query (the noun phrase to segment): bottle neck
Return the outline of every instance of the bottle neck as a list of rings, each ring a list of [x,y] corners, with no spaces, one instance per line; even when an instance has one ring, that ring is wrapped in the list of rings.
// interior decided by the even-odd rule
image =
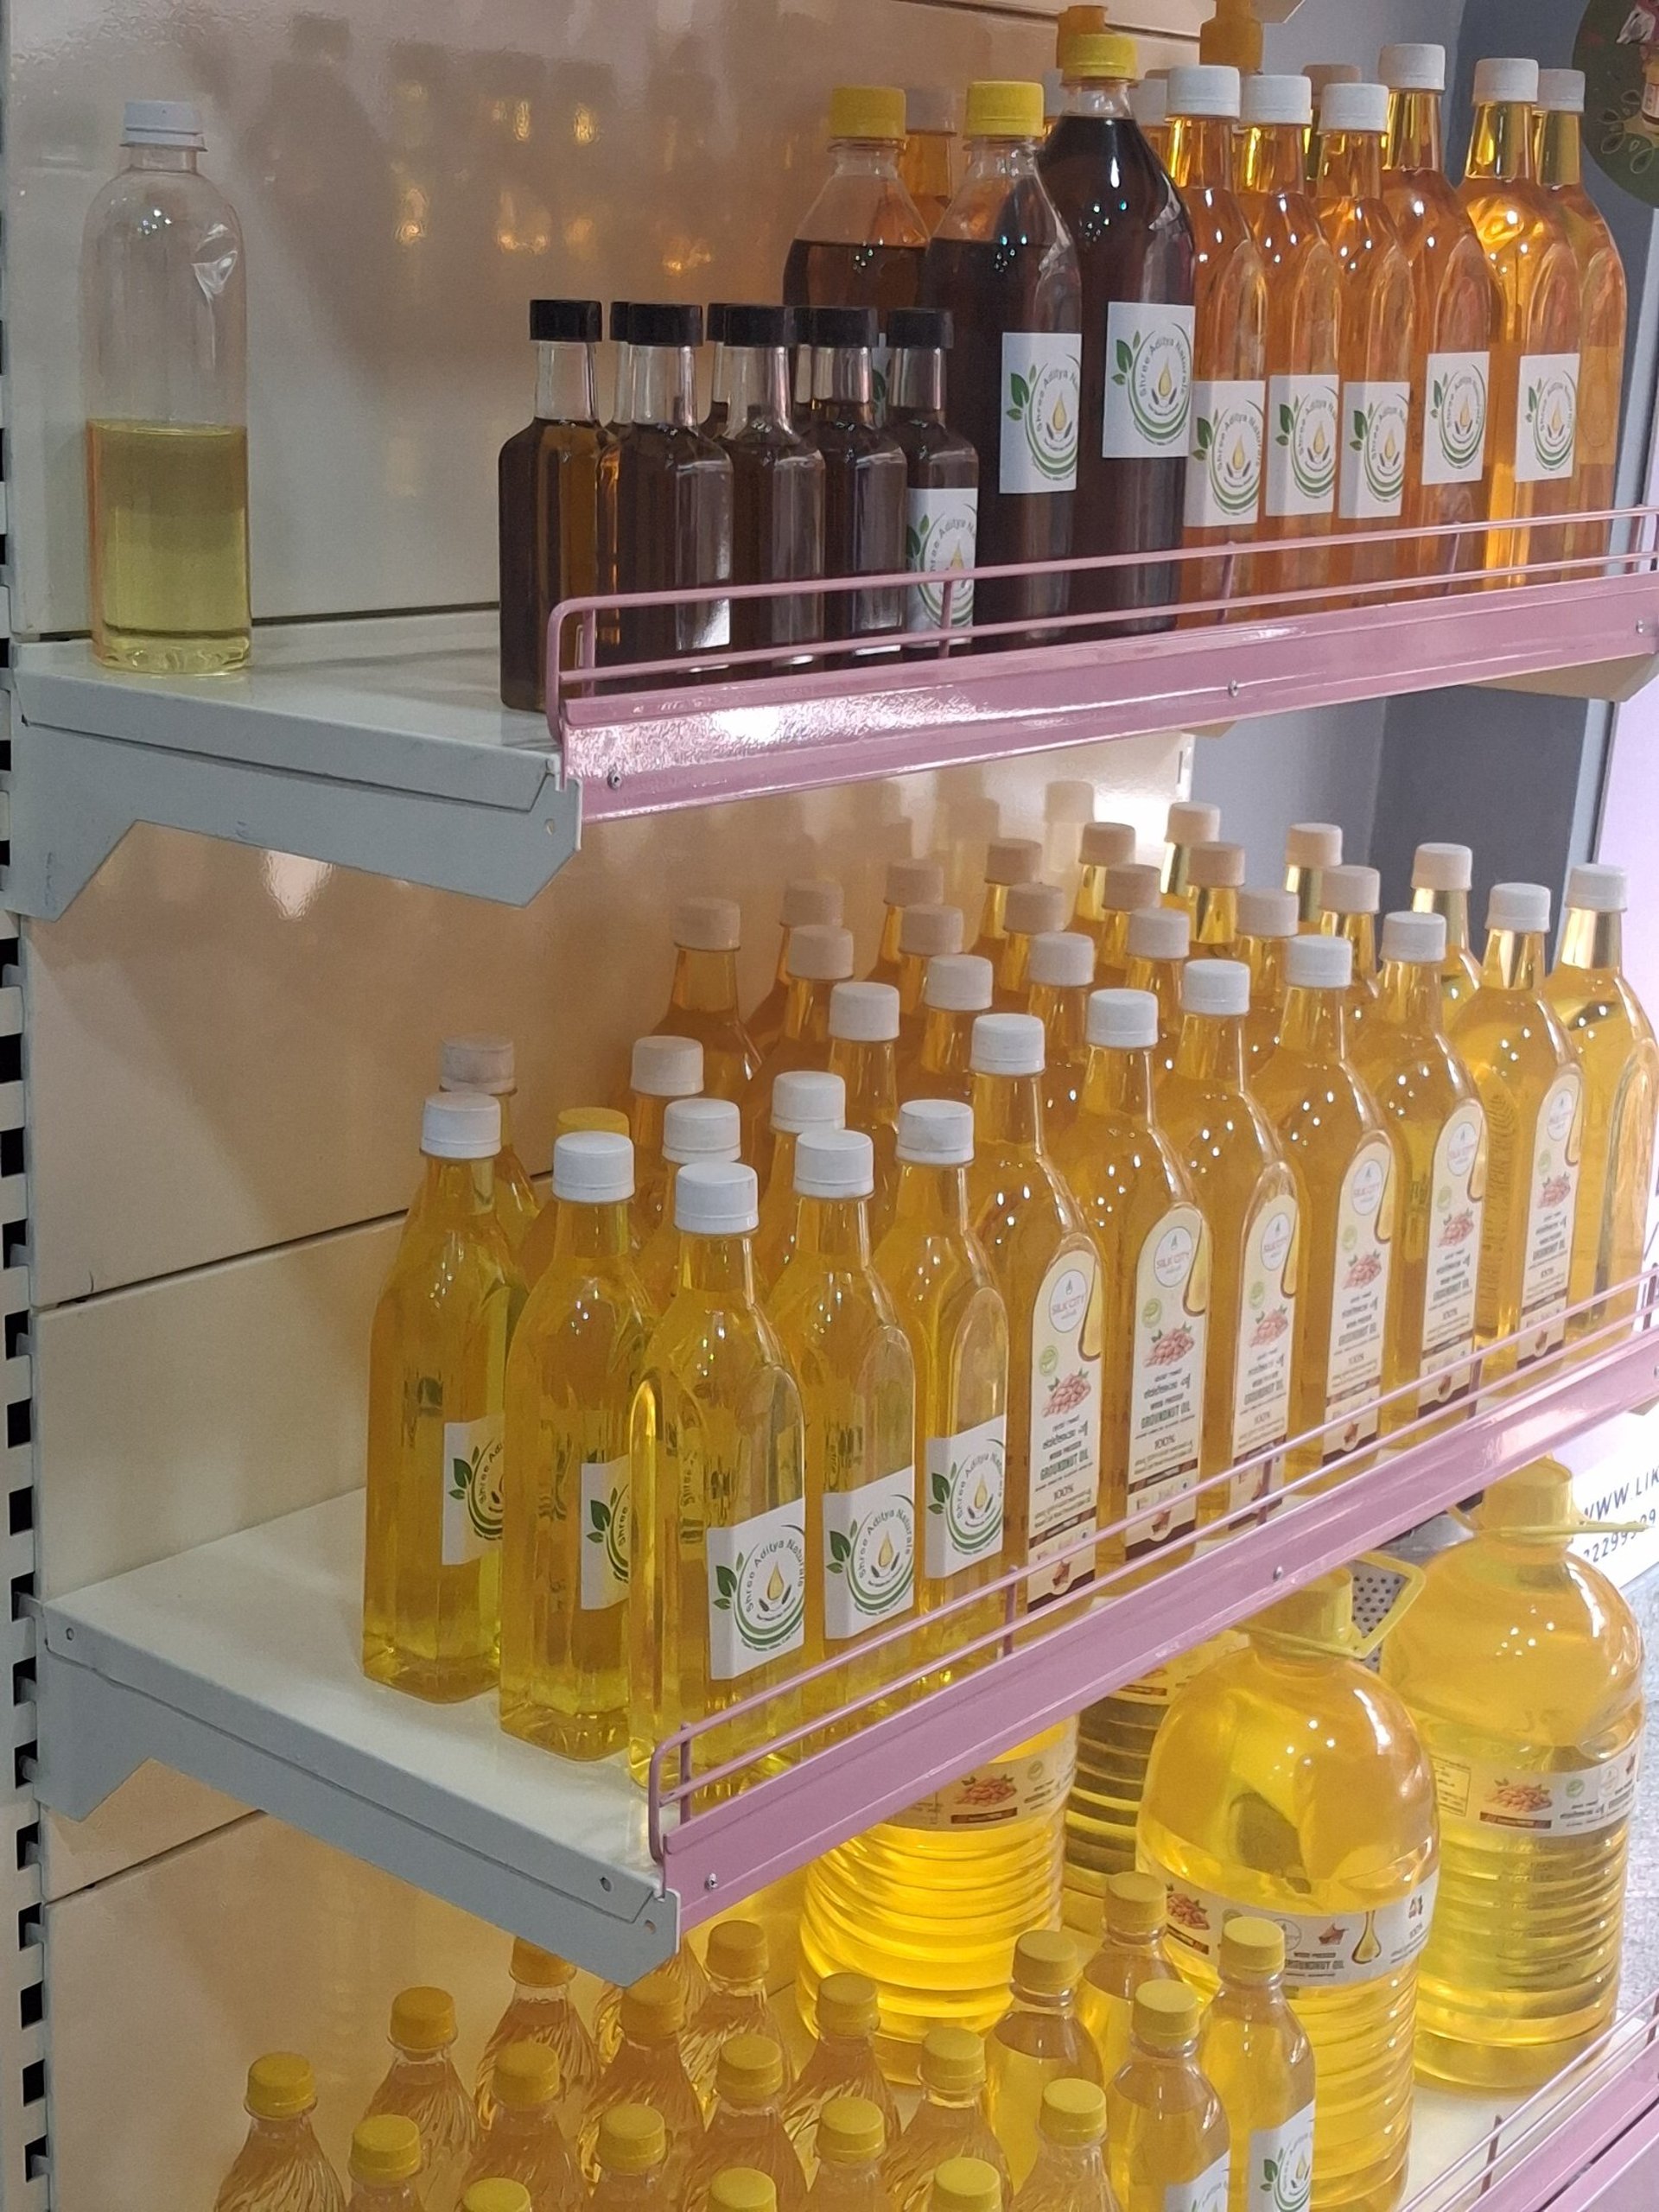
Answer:
[[[1541,988],[1546,972],[1543,936],[1540,933],[1493,929],[1489,931],[1483,965],[1483,985],[1497,988],[1535,992]]]
[[[897,1050],[895,1041],[831,1039],[828,1071],[843,1077],[849,1127],[861,1127],[872,1122],[893,1125],[897,1117]]]
[[[916,1228],[935,1234],[966,1235],[969,1225],[966,1166],[941,1166],[929,1163],[900,1163],[895,1199],[895,1217]]]
[[[843,139],[832,142],[830,151],[835,175],[839,177],[857,177],[898,182],[899,144],[890,141]]]
[[[867,346],[847,347],[818,346],[814,349],[812,396],[814,407],[831,409],[837,416],[850,416],[862,423],[874,423],[874,388],[871,354]]]
[[[1376,973],[1375,917],[1369,913],[1343,913],[1332,917],[1334,926],[1330,933],[1348,941],[1353,948],[1352,972],[1356,980],[1372,978]]]
[[[1090,1051],[1082,1102],[1084,1110],[1097,1116],[1122,1117],[1139,1122],[1150,1122],[1153,1099],[1152,1052],[1148,1048],[1122,1049],[1096,1046]]]
[[[1535,181],[1529,106],[1521,103],[1486,104],[1477,107],[1465,177],[1518,181]]]
[[[1281,1048],[1322,1061],[1343,1060],[1347,1055],[1344,999],[1339,989],[1292,986],[1287,995],[1281,1029]]]
[[[625,1202],[596,1204],[558,1199],[556,1203],[554,1254],[556,1260],[596,1262],[625,1259],[632,1249],[628,1203]]]
[[[547,2141],[550,2132],[557,2126],[556,2105],[550,2103],[524,2107],[510,2107],[498,2104],[488,2131],[493,2152],[508,2142],[539,2146]]]
[[[1029,1012],[1044,1023],[1048,1046],[1048,1058],[1051,1067],[1058,1058],[1074,1058],[1086,1048],[1087,1004],[1092,986],[1033,985],[1030,995]]]
[[[925,2081],[922,2085],[924,2103],[940,2109],[953,2112],[980,2112],[985,2088],[982,2082],[972,2089],[962,2091],[947,2090]]]
[[[1063,89],[1062,114],[1128,120],[1131,116],[1128,83],[1123,79],[1066,79]]]
[[[552,341],[537,344],[536,413],[539,419],[556,422],[590,423],[596,419],[593,353],[588,344],[572,341]]]
[[[1389,171],[1444,173],[1442,97],[1427,91],[1404,90],[1392,92],[1389,101],[1389,123],[1383,163]]]
[[[1063,2018],[1071,2014],[1075,2010],[1073,1993],[1069,1989],[1058,1992],[1035,1991],[1022,1987],[1015,1982],[1011,1992],[1012,2008],[1050,2018]]]
[[[1169,173],[1178,187],[1185,188],[1231,188],[1234,124],[1227,118],[1175,117],[1170,119]]]
[[[631,349],[631,389],[629,419],[634,424],[672,428],[693,428],[696,422],[696,371],[694,349],[690,346],[648,346],[634,345]]]
[[[672,1007],[703,1014],[735,1013],[737,999],[736,955],[730,950],[714,951],[682,947],[677,951],[670,1000]]]
[[[1285,993],[1285,949],[1288,939],[1265,937],[1240,939],[1241,951],[1250,969],[1252,1004],[1281,1005]]]
[[[680,1237],[679,1276],[681,1287],[728,1303],[753,1304],[755,1296],[751,1243],[747,1235],[713,1236],[682,1231]]]
[[[1376,199],[1381,194],[1383,138],[1376,132],[1333,131],[1321,137],[1318,188],[1321,200]]]
[[[1243,1087],[1244,1059],[1244,1020],[1243,1017],[1190,1014],[1184,1015],[1177,1042],[1174,1072],[1197,1080],[1234,1089]]]
[[[973,1075],[972,1099],[976,1141],[981,1145],[1041,1151],[1043,1141],[1043,1115],[1040,1077],[976,1073]]]
[[[821,1043],[827,1039],[829,1000],[834,983],[824,980],[790,977],[783,1033],[791,1042]]]
[[[627,342],[619,340],[616,345],[614,386],[611,421],[615,427],[626,426],[631,419],[632,395],[632,347]]]
[[[290,2156],[310,2147],[314,2139],[312,2108],[303,2113],[280,2118],[251,2115],[248,2139],[249,2145],[257,2145],[270,2155],[285,2152]]]
[[[1237,897],[1236,888],[1228,886],[1196,886],[1189,894],[1192,899],[1192,943],[1196,944],[1230,944],[1236,934]]]
[[[803,1196],[798,1201],[795,1254],[842,1265],[849,1269],[862,1271],[869,1268],[870,1250],[867,1202],[862,1199],[825,1199]]]
[[[788,350],[779,347],[728,347],[724,349],[727,421],[728,435],[754,422],[788,426],[791,409]]]
[[[1321,912],[1321,877],[1319,869],[1287,863],[1285,877],[1285,887],[1296,898],[1299,925],[1317,925]]]
[[[200,150],[193,148],[151,145],[136,145],[124,149],[124,170],[174,174],[199,174]]]
[[[945,391],[945,356],[943,349],[915,346],[899,348],[893,356],[889,389],[889,412],[943,420]]]
[[[889,973],[898,967],[901,958],[901,944],[904,908],[892,905],[885,906],[878,956],[878,967]]]
[[[967,171],[963,185],[1001,180],[1010,184],[1037,176],[1035,141],[1020,138],[984,137],[967,141]]]
[[[443,1160],[428,1157],[421,1198],[421,1211],[448,1221],[476,1219],[491,1215],[494,1198],[493,1159]]]
[[[1588,970],[1620,970],[1622,967],[1622,914],[1568,906],[1564,917],[1558,965]]]
[[[1538,112],[1535,118],[1535,165],[1539,181],[1551,189],[1577,187],[1582,184],[1581,118],[1577,113],[1552,111]]]
[[[1469,893],[1462,890],[1438,890],[1414,887],[1411,902],[1412,911],[1441,914],[1446,927],[1446,950],[1448,954],[1467,950],[1470,944]]]
[[[1297,125],[1250,125],[1244,130],[1239,161],[1239,181],[1243,191],[1268,194],[1304,194],[1306,188],[1306,148],[1303,130]]]
[[[1379,983],[1379,1015],[1390,1027],[1403,1030],[1439,1033],[1442,1026],[1443,1014],[1440,978],[1438,965],[1427,963],[1390,960],[1383,963]]]
[[[966,1069],[971,1046],[971,1031],[976,1014],[957,1009],[927,1007],[924,1001],[924,1025],[920,1056],[923,1066],[932,1075],[958,1074]]]

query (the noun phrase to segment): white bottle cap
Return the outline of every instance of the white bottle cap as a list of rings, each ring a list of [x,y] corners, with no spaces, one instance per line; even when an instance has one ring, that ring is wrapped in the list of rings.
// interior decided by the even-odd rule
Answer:
[[[973,1026],[969,1065],[973,1072],[1014,1077],[1029,1077],[1043,1072],[1046,1055],[1046,1033],[1042,1021],[1034,1016],[1015,1013],[994,1013],[979,1015]]]
[[[1302,75],[1256,73],[1244,79],[1241,99],[1241,121],[1247,125],[1306,127],[1313,120],[1313,92],[1307,79]]]
[[[842,919],[843,897],[842,885],[829,879],[797,879],[785,885],[780,908],[780,922],[787,929],[810,925],[839,925]]]
[[[736,1161],[741,1149],[741,1116],[734,1102],[699,1096],[673,1100],[665,1109],[663,1148],[664,1160],[677,1166],[696,1160],[719,1159]]]
[[[772,1082],[770,1122],[775,1133],[798,1135],[808,1128],[843,1126],[845,1116],[845,1080],[839,1075],[825,1071],[797,1070],[780,1072]]]
[[[1134,120],[1141,130],[1160,127],[1166,122],[1168,115],[1168,83],[1166,75],[1147,76],[1129,89],[1129,103]]]
[[[1352,978],[1353,946],[1348,938],[1319,935],[1299,935],[1288,944],[1286,958],[1287,980],[1292,987],[1319,988],[1347,988]]]
[[[1411,881],[1413,888],[1444,892],[1469,891],[1472,880],[1472,850],[1467,846],[1453,843],[1426,842],[1415,849]]]
[[[1320,901],[1324,912],[1342,915],[1376,914],[1380,906],[1380,873],[1376,868],[1361,864],[1345,864],[1323,870],[1320,879]]]
[[[710,951],[735,951],[741,944],[741,910],[734,900],[712,897],[696,897],[682,900],[674,911],[672,933],[675,944],[682,949]]]
[[[1160,871],[1154,865],[1130,861],[1109,865],[1104,874],[1102,901],[1108,911],[1131,912],[1155,905],[1160,894]]]
[[[1215,1016],[1240,1016],[1249,1013],[1250,982],[1249,967],[1243,963],[1229,960],[1205,958],[1189,962],[1183,971],[1181,1001],[1185,1014]]]
[[[905,1103],[899,1109],[896,1138],[896,1156],[900,1163],[938,1166],[967,1166],[973,1160],[975,1128],[972,1108],[964,1103],[936,1099],[922,1099]]]
[[[1090,1046],[1111,1049],[1150,1049],[1158,1041],[1158,1004],[1153,993],[1137,989],[1111,988],[1091,993],[1087,1007],[1085,1038]]]
[[[182,101],[131,99],[124,103],[122,143],[125,145],[147,145],[203,149],[205,143],[199,110],[194,104]]]
[[[944,871],[939,861],[923,856],[889,862],[886,874],[884,902],[887,906],[906,909],[914,905],[938,905],[944,899]]]
[[[1128,931],[1128,950],[1130,957],[1162,960],[1185,960],[1189,953],[1190,917],[1186,910],[1160,906],[1140,909],[1130,915]]]
[[[899,939],[900,953],[930,959],[960,953],[964,933],[964,918],[960,909],[941,904],[918,903],[902,907]]]
[[[1379,59],[1378,75],[1390,90],[1443,93],[1446,87],[1446,50],[1443,45],[1429,42],[1400,42],[1383,46]]]
[[[893,986],[878,982],[844,982],[835,984],[830,995],[828,1027],[830,1038],[844,1041],[883,1042],[896,1039],[900,1033],[900,1003],[899,991]]]
[[[797,1143],[794,1168],[794,1191],[798,1196],[823,1199],[862,1198],[872,1195],[874,1189],[874,1147],[871,1137],[862,1130],[817,1128],[803,1133]]]
[[[600,1205],[627,1201],[634,1194],[633,1148],[629,1138],[610,1131],[577,1131],[557,1137],[553,1151],[552,1186],[555,1199],[580,1204]]]
[[[1584,72],[1573,68],[1552,67],[1540,69],[1536,105],[1544,111],[1581,114],[1585,109],[1586,79]]]
[[[1322,870],[1341,865],[1343,834],[1339,825],[1324,823],[1301,823],[1290,825],[1286,834],[1285,859],[1287,866]]]
[[[458,1090],[440,1092],[428,1097],[423,1105],[421,1149],[426,1156],[437,1159],[464,1160],[493,1159],[500,1149],[500,1109],[499,1098],[486,1093]]]
[[[1080,859],[1084,865],[1105,867],[1135,861],[1137,837],[1133,824],[1116,822],[1090,822],[1083,829],[1080,842]]]
[[[751,1234],[758,1228],[758,1186],[754,1170],[736,1161],[702,1159],[682,1167],[674,1182],[674,1217],[676,1228],[683,1231],[709,1236]]]
[[[1477,63],[1472,87],[1475,105],[1503,104],[1536,104],[1539,90],[1539,68],[1535,60],[1522,57],[1484,58]]]
[[[1566,905],[1594,912],[1624,912],[1628,906],[1628,879],[1624,868],[1606,864],[1589,863],[1575,865],[1569,872]]]
[[[631,1056],[630,1081],[632,1090],[641,1095],[669,1098],[695,1096],[702,1091],[703,1078],[703,1049],[697,1040],[676,1036],[653,1034],[636,1039]]]
[[[1240,934],[1260,938],[1288,938],[1296,936],[1300,921],[1295,895],[1281,887],[1241,889],[1236,904]]]
[[[854,942],[851,933],[843,928],[827,925],[808,925],[791,931],[787,942],[786,965],[788,975],[795,979],[836,982],[850,977],[854,969]]]
[[[1168,809],[1166,836],[1168,844],[1187,847],[1219,839],[1221,829],[1221,811],[1217,805],[1191,801],[1173,803]],[[1172,75],[1197,73],[1179,70],[1172,72]]]
[[[512,1095],[515,1089],[514,1050],[512,1039],[504,1036],[478,1035],[446,1039],[441,1047],[440,1086],[444,1090],[474,1090],[499,1096]]]
[[[1382,935],[1382,960],[1439,966],[1444,957],[1446,934],[1444,917],[1437,913],[1401,911],[1390,912],[1384,919]]]
[[[1017,838],[993,839],[988,847],[984,880],[988,884],[1011,886],[1033,880],[1039,872],[1042,856],[1040,845],[1034,840]]]
[[[1542,934],[1548,932],[1550,923],[1550,893],[1544,886],[1524,882],[1494,884],[1489,897],[1485,927],[1490,931]]]
[[[1376,83],[1336,81],[1325,86],[1319,99],[1319,121],[1322,132],[1386,133],[1389,119],[1389,88]]]
[[[1347,63],[1315,61],[1304,65],[1302,73],[1309,79],[1316,104],[1325,86],[1335,82],[1358,82],[1361,73],[1357,66]]]
[[[1081,932],[1054,931],[1044,933],[1033,939],[1029,967],[1030,982],[1034,984],[1059,988],[1075,988],[1090,983],[1094,976],[1095,948],[1092,938]]]
[[[1049,783],[1045,791],[1044,817],[1048,823],[1067,823],[1081,827],[1093,823],[1099,793],[1094,783],[1080,779],[1063,779]]]
[[[1067,899],[1060,887],[1043,881],[1033,881],[1011,887],[1005,905],[1005,924],[1008,933],[1031,937],[1063,929],[1067,918]]]
[[[1191,850],[1188,861],[1188,881],[1198,888],[1237,887],[1243,884],[1246,870],[1246,854],[1243,845],[1217,840],[1196,845]]]
[[[1168,81],[1168,111],[1172,116],[1205,118],[1236,119],[1239,115],[1241,85],[1240,72],[1228,65],[1185,65],[1172,67]]]
[[[960,97],[953,89],[943,86],[906,86],[906,132],[956,133],[960,130]],[[889,899],[892,904],[903,903]]]
[[[994,976],[991,963],[982,956],[963,954],[939,957],[929,962],[924,977],[923,1002],[927,1007],[958,1012],[981,1012],[991,1007],[994,994]]]

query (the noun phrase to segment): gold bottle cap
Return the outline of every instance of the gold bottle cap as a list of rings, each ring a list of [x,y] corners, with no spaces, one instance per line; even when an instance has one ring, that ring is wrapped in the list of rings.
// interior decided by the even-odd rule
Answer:
[[[506,2045],[497,2056],[491,2081],[497,2104],[509,2109],[527,2111],[546,2104],[558,2097],[563,2074],[557,2053],[546,2045],[524,2041]]]
[[[1175,2048],[1192,2041],[1198,2032],[1200,2010],[1197,1995],[1185,1982],[1176,1981],[1144,1982],[1135,1993],[1133,2002],[1132,2032],[1140,2040],[1160,2048]]]
[[[1015,1988],[1041,1994],[1058,1994],[1070,1990],[1076,1985],[1078,1971],[1077,1950],[1071,1937],[1062,1930],[1045,1929],[1029,1931],[1019,1938],[1014,1948],[1013,1982]]]
[[[817,2002],[817,2033],[849,2037],[874,2034],[880,2024],[880,2008],[876,1986],[867,1976],[851,1972],[838,1972],[825,1977],[819,1986]]]
[[[520,1939],[513,1942],[510,1970],[512,1980],[524,1987],[547,1989],[566,1986],[574,1980],[576,1969],[571,1962]]]
[[[1101,2142],[1106,2131],[1105,2091],[1098,2085],[1079,2078],[1060,2078],[1046,2085],[1039,2111],[1039,2130],[1047,2139],[1059,2145],[1080,2146]]]
[[[751,2167],[728,2167],[715,2176],[710,2185],[709,2200],[711,2212],[776,2212],[776,2188],[771,2177]]]
[[[350,2156],[350,2172],[354,2179],[372,2183],[391,2183],[411,2177],[420,2171],[423,2159],[420,2132],[415,2121],[403,2115],[382,2114],[361,2121],[353,2133]]]
[[[931,2212],[1001,2212],[1002,2183],[995,2169],[984,2160],[973,2158],[957,2158],[944,2161],[934,2171],[929,2202]]]
[[[528,2190],[522,2183],[503,2178],[490,2178],[474,2183],[466,2190],[461,2200],[461,2212],[531,2212],[531,2199]]]
[[[648,2172],[664,2162],[666,2155],[666,2133],[664,2120],[655,2108],[640,2103],[622,2103],[605,2112],[600,2120],[595,2155],[602,2170],[620,2175]]]
[[[686,2008],[683,1992],[668,1970],[664,1969],[648,1974],[623,1991],[620,2009],[620,2019],[623,2032],[631,2041],[648,2043],[661,2041],[677,2034],[685,2024]]]
[[[880,2108],[869,2099],[846,2095],[830,2100],[823,2109],[816,2137],[817,2154],[820,2162],[834,2164],[856,2164],[881,2158],[886,2146],[886,2124]]]
[[[775,2039],[760,2035],[741,2035],[729,2038],[719,2052],[716,2068],[716,2092],[721,2100],[741,2106],[761,2103],[780,2093],[784,2078],[782,2052]]]
[[[1089,31],[1061,35],[1058,43],[1058,60],[1064,76],[1070,80],[1134,80],[1139,76],[1138,51],[1134,38],[1125,34],[1108,31]]]
[[[1129,1871],[1111,1876],[1106,1885],[1104,1925],[1112,1934],[1135,1936],[1147,1936],[1161,1932],[1166,1922],[1167,1903],[1166,1886],[1161,1878],[1142,1872]]]
[[[944,2025],[931,2029],[923,2043],[919,2063],[919,2076],[924,2087],[945,2095],[959,2096],[976,2093],[984,2086],[987,2072],[983,2038],[971,2030]]]
[[[432,1986],[415,1986],[402,1991],[393,2000],[391,2019],[390,2038],[398,2048],[416,2055],[428,2055],[448,2047],[456,2039],[457,2027],[454,2000],[448,1993]]]
[[[829,129],[830,138],[901,142],[906,135],[906,95],[901,87],[878,86],[837,86],[831,90],[829,114]]]
[[[1272,1976],[1282,1972],[1287,1954],[1284,1932],[1277,1924],[1256,1916],[1236,1916],[1224,1923],[1220,1953],[1220,1968],[1224,1978],[1236,1975]]]
[[[250,2066],[247,2078],[245,2107],[251,2116],[271,2120],[296,2117],[314,2108],[316,2100],[315,2073],[309,2062],[299,2054],[283,2052],[263,2055]]]
[[[766,1930],[760,1923],[744,1919],[720,1921],[710,1932],[707,1949],[708,1972],[726,1980],[763,1981],[769,1970],[769,1946]]]

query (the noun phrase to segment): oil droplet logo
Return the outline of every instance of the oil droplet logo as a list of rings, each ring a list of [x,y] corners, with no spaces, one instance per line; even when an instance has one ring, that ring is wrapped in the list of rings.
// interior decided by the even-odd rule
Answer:
[[[1024,372],[1010,371],[1006,401],[1007,417],[1022,428],[1030,461],[1042,478],[1057,486],[1070,486],[1075,476],[1077,458],[1080,400],[1080,373],[1077,356],[1068,353],[1039,362],[1029,359]]]
[[[1148,445],[1163,449],[1179,446],[1188,434],[1192,378],[1192,341],[1187,331],[1173,321],[1115,340],[1112,383],[1123,391],[1134,426]]]
[[[831,1529],[827,1532],[829,1574],[842,1577],[849,1605],[862,1624],[882,1620],[909,1607],[912,1597],[914,1567],[914,1510],[912,1500],[906,1497],[885,1498],[849,1520],[846,1529]]]
[[[715,1609],[730,1614],[738,1639],[750,1654],[764,1655],[788,1648],[798,1637],[804,1620],[805,1599],[805,1554],[803,1532],[791,1527],[760,1541],[747,1555],[740,1550],[731,1566],[715,1565]]]
[[[1352,410],[1351,448],[1360,457],[1366,490],[1377,508],[1391,510],[1398,505],[1403,492],[1406,462],[1408,399],[1403,388],[1373,397],[1368,405]]]
[[[1262,480],[1265,386],[1260,382],[1242,381],[1231,383],[1199,383],[1194,393],[1192,447],[1188,474],[1186,521],[1196,527],[1217,527],[1255,519],[1260,503]]]
[[[1279,2145],[1279,2156],[1265,2156],[1261,2169],[1258,2190],[1251,2201],[1273,2212],[1306,2212],[1311,2199],[1313,2172],[1313,2152],[1311,2132],[1300,2140],[1288,2145]]]
[[[1328,506],[1335,489],[1338,455],[1336,392],[1324,383],[1319,388],[1298,393],[1280,405],[1275,442],[1285,451],[1296,489],[1305,500]]]
[[[1430,391],[1429,420],[1438,439],[1442,469],[1455,480],[1478,474],[1485,443],[1488,408],[1488,380],[1478,357],[1453,359],[1444,372],[1433,378]]]
[[[1543,476],[1556,477],[1570,474],[1573,465],[1576,437],[1577,403],[1576,378],[1560,369],[1551,369],[1529,381],[1526,396],[1526,416],[1539,467]]]
[[[928,1512],[943,1519],[947,1545],[960,1560],[971,1559],[988,1553],[1000,1545],[1003,1518],[1003,1449],[1000,1439],[983,1438],[974,1451],[953,1458],[947,1470],[931,1474]]]
[[[934,488],[910,493],[906,532],[906,566],[912,572],[934,576],[945,573],[953,578],[950,605],[951,627],[966,626],[973,620],[974,587],[969,575],[976,558],[977,493],[974,490]],[[937,581],[913,585],[907,594],[907,629],[917,631],[938,628],[944,621],[944,585]]]

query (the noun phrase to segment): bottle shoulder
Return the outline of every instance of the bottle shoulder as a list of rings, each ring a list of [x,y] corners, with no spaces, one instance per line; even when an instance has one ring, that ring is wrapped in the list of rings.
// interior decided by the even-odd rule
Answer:
[[[837,168],[827,178],[796,232],[797,244],[924,249],[928,243],[929,229],[899,177],[846,173]]]
[[[560,1347],[605,1338],[642,1353],[652,1325],[645,1294],[631,1256],[598,1262],[551,1259],[528,1294],[514,1333],[512,1360],[534,1358]]]

